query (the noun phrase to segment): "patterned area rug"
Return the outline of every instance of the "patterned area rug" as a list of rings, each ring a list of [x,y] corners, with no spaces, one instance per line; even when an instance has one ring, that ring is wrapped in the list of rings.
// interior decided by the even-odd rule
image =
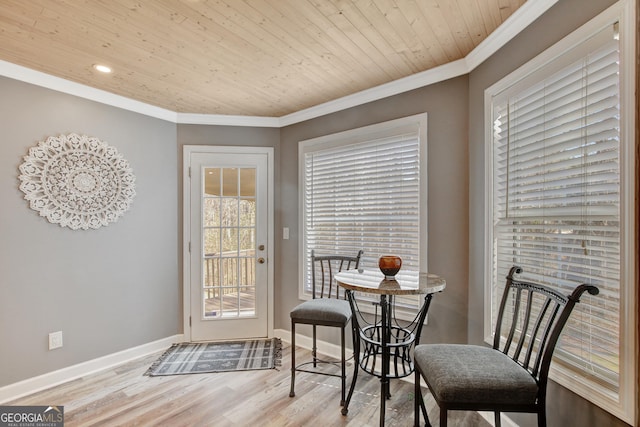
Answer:
[[[147,371],[144,375],[153,376],[177,375],[184,374],[221,372],[243,370],[273,369],[281,364],[282,346],[280,338],[227,342],[201,343],[182,343],[172,345]]]

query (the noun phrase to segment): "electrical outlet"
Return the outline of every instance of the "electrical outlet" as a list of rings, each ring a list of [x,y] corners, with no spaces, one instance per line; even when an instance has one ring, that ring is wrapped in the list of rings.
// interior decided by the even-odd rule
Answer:
[[[49,350],[51,350],[62,347],[63,345],[63,336],[62,331],[56,331],[58,332],[53,332],[49,334]]]

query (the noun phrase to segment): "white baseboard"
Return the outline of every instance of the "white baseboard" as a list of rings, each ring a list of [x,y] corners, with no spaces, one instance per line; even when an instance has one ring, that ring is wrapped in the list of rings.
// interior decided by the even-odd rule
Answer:
[[[61,369],[5,386],[0,388],[0,404],[73,380],[90,374],[95,373],[149,354],[168,348],[171,344],[183,341],[183,335],[179,334],[118,352]]]
[[[322,354],[333,358],[340,359],[341,355],[341,346],[333,344],[321,340],[317,340],[318,352]],[[309,350],[312,350],[312,338],[304,335],[296,334],[296,346]],[[291,343],[291,332],[287,330],[277,329],[274,331],[274,335],[282,339],[283,342]],[[346,352],[349,356],[353,350],[349,347],[347,347]]]

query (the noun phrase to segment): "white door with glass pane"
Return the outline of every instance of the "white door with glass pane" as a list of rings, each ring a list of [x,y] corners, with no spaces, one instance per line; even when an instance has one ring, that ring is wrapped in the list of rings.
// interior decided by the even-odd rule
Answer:
[[[185,158],[190,171],[189,188],[185,185],[185,219],[190,224],[185,224],[185,236],[190,242],[185,264],[185,299],[185,332],[189,328],[191,341],[225,340],[267,337],[272,329],[272,300],[271,269],[269,265],[271,208],[270,195],[272,150],[249,147],[191,147],[185,147]]]

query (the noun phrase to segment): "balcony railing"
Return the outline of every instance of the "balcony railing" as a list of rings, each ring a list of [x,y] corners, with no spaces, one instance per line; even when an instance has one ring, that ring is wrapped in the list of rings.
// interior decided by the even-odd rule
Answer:
[[[203,283],[203,288],[230,287],[251,286],[255,286],[255,249],[241,251],[233,251],[218,253],[205,254],[204,260]]]

